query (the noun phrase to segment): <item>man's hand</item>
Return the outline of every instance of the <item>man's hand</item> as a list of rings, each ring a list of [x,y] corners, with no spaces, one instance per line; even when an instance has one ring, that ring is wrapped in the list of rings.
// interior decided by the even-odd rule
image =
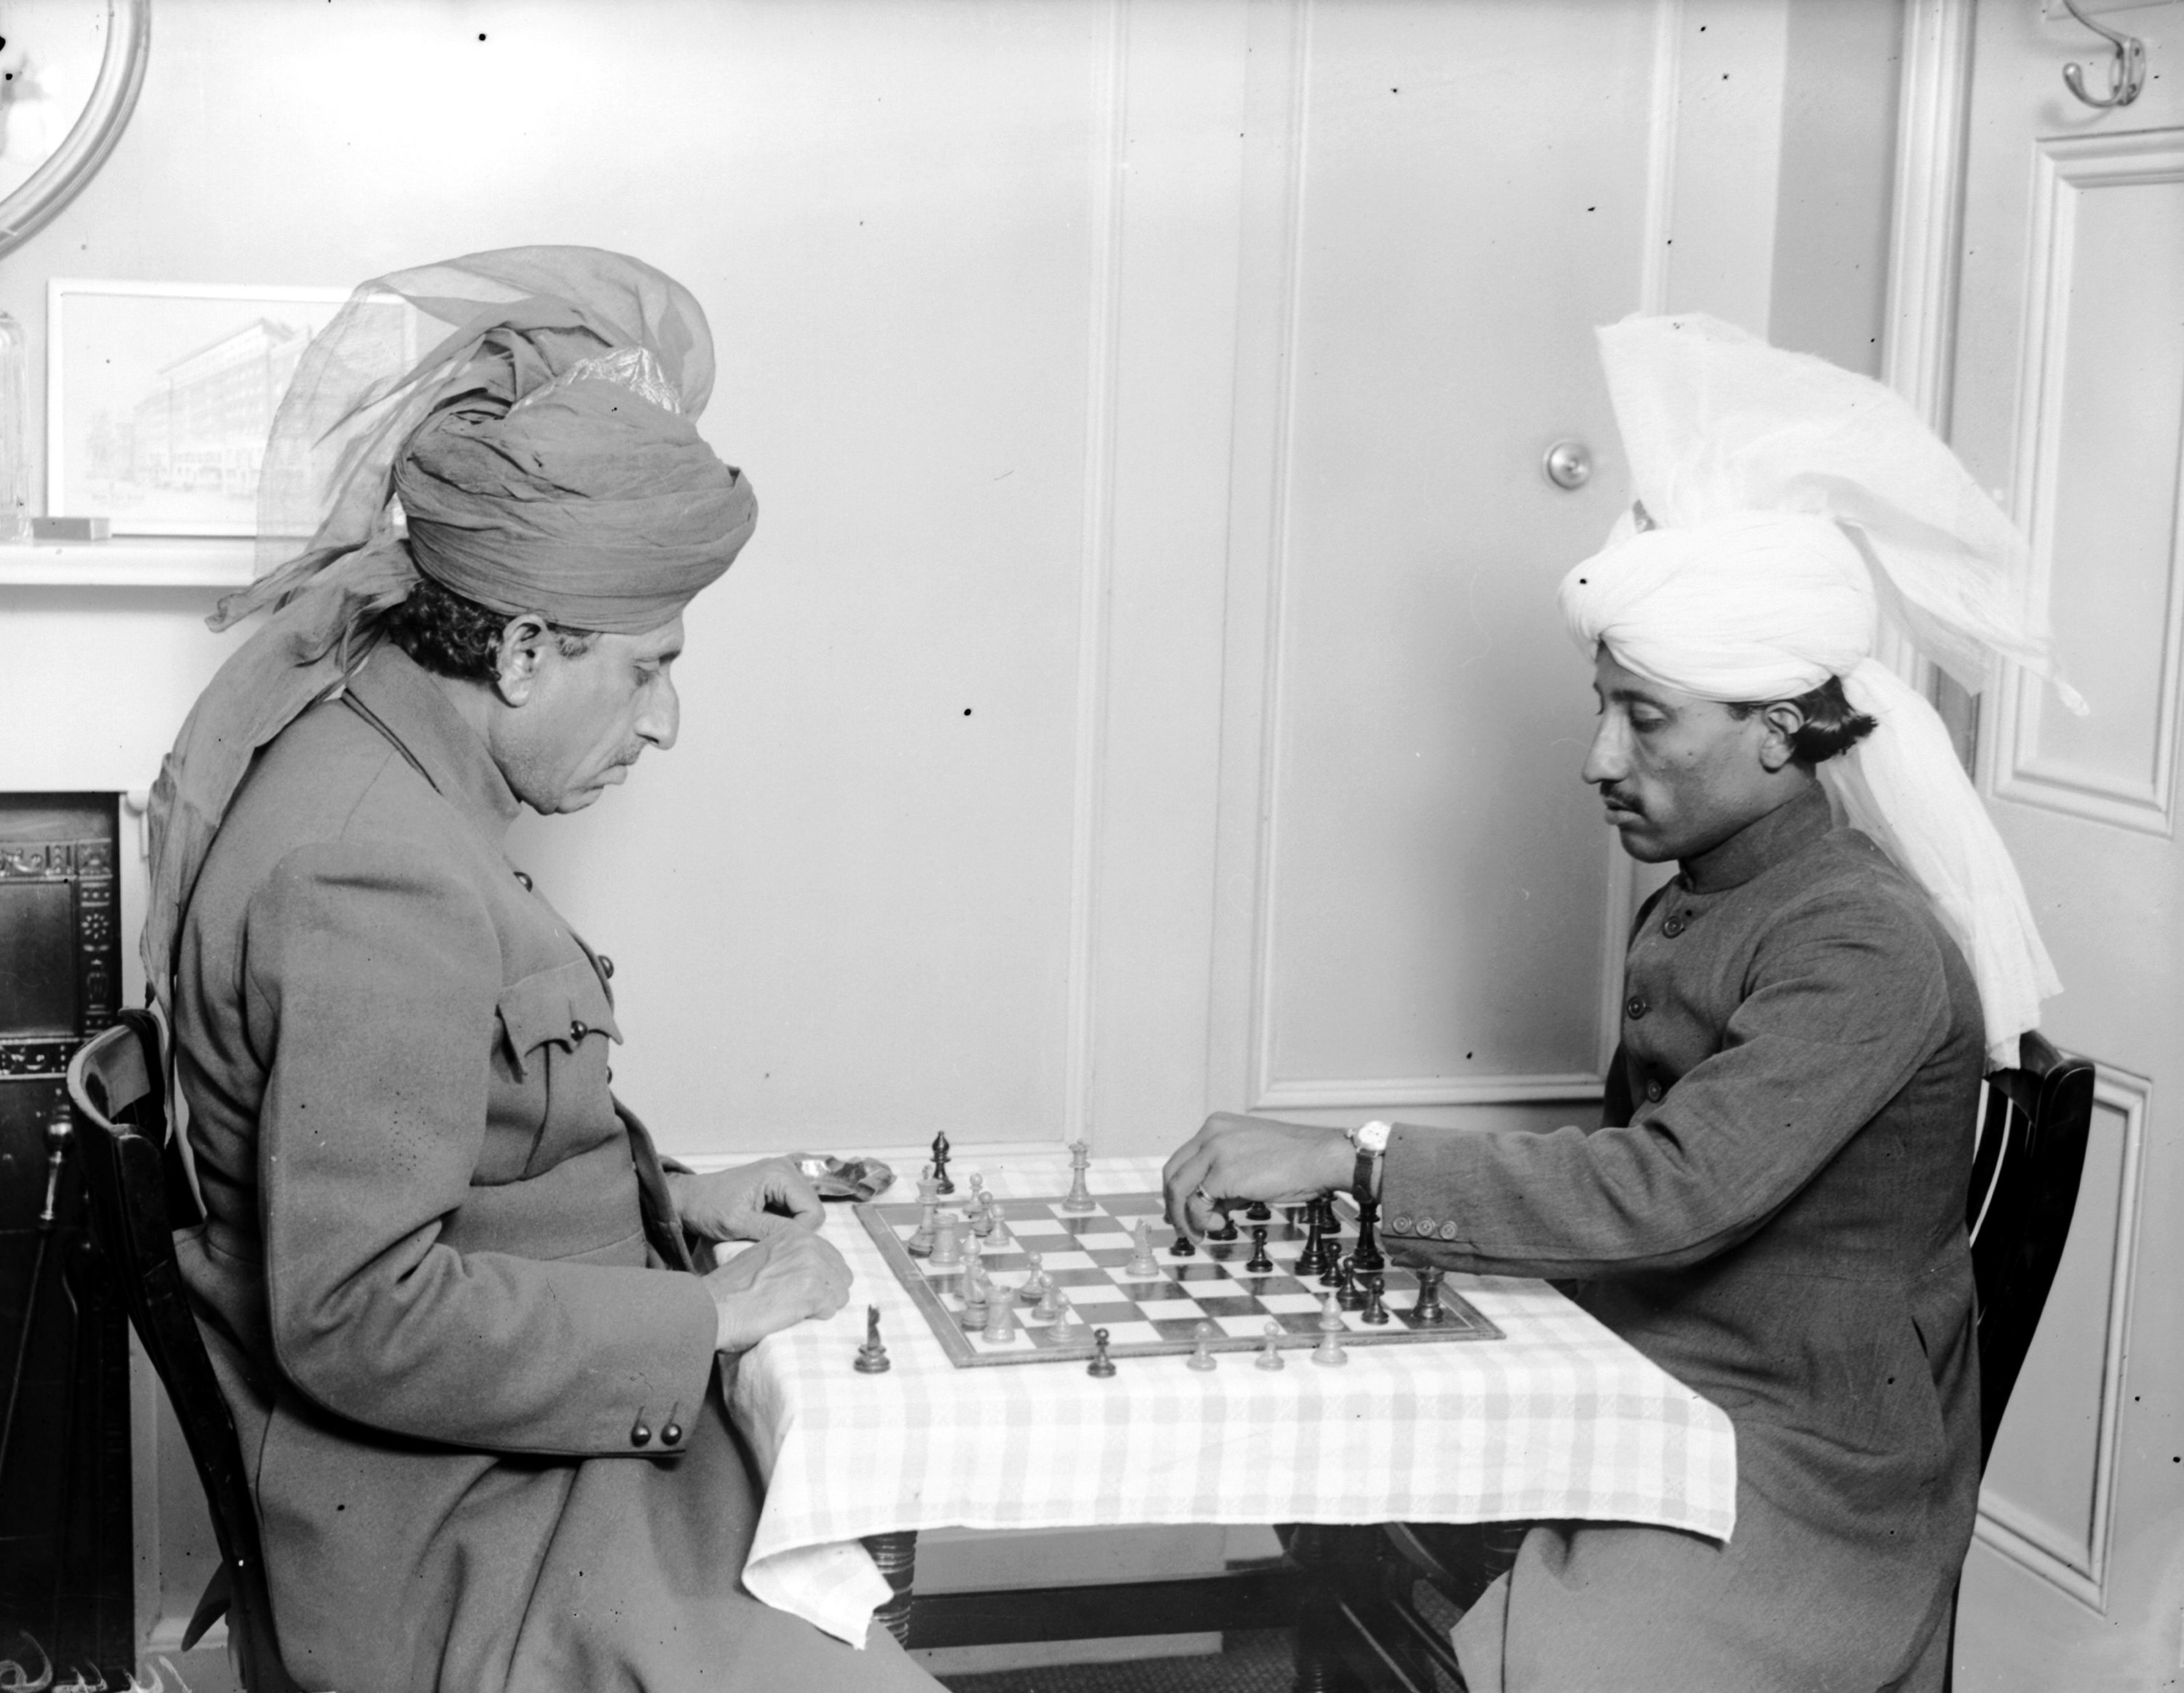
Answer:
[[[767,1335],[808,1318],[830,1317],[845,1305],[853,1275],[837,1249],[816,1234],[791,1224],[767,1235],[703,1278],[715,1301],[718,1320],[716,1349],[727,1353],[745,1351]]]
[[[669,1172],[666,1181],[682,1228],[705,1241],[762,1240],[787,1228],[816,1232],[823,1223],[823,1205],[809,1181],[786,1159],[776,1158],[711,1174]]]
[[[1348,1184],[1356,1162],[1349,1141],[1342,1131],[1217,1112],[1166,1162],[1163,1176],[1167,1217],[1174,1227],[1195,1238],[1206,1233],[1214,1216],[1236,1202],[1295,1203]]]

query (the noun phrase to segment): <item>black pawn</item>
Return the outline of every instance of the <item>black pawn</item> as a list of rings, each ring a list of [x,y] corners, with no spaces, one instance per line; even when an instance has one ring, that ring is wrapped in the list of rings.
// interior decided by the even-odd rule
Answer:
[[[1340,1289],[1345,1284],[1346,1277],[1341,1244],[1341,1220],[1330,1198],[1322,1201],[1324,1229],[1323,1241],[1323,1267],[1318,1279],[1319,1286]]]
[[[932,1144],[933,1158],[933,1172],[936,1185],[935,1190],[941,1195],[952,1195],[957,1190],[948,1172],[948,1162],[950,1149],[944,1130],[937,1134]]]
[[[1207,1239],[1220,1242],[1232,1242],[1239,1239],[1240,1232],[1233,1213],[1223,1211],[1222,1215],[1222,1228],[1208,1234]]]
[[[1264,1200],[1256,1200],[1252,1203],[1245,1212],[1246,1221],[1251,1222],[1272,1222],[1273,1213]]]
[[[1198,1249],[1185,1231],[1178,1229],[1169,1250],[1173,1256],[1184,1257],[1195,1256]]]
[[[1360,1277],[1357,1272],[1354,1258],[1346,1256],[1338,1266],[1337,1304],[1341,1310],[1361,1311],[1367,1303],[1367,1296],[1362,1284],[1366,1278]]]
[[[1254,1274],[1270,1274],[1274,1267],[1273,1261],[1267,1250],[1268,1229],[1265,1224],[1256,1224],[1252,1228],[1253,1250],[1245,1267],[1247,1273]]]
[[[1116,1367],[1109,1355],[1110,1331],[1103,1327],[1094,1330],[1095,1353],[1087,1367],[1087,1374],[1095,1378],[1113,1378],[1117,1373]]]
[[[1361,1277],[1366,1286],[1366,1299],[1360,1316],[1365,1323],[1376,1326],[1384,1326],[1392,1320],[1384,1303],[1384,1278],[1380,1273],[1373,1273]]]

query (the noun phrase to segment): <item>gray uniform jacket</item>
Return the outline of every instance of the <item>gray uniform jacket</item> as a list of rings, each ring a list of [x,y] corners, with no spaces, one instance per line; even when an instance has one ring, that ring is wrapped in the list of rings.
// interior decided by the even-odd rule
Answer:
[[[187,916],[176,999],[178,1059],[208,1221],[176,1244],[254,1479],[277,1628],[292,1672],[307,1685],[367,1690],[932,1685],[889,1642],[861,1654],[753,1601],[738,1585],[759,1491],[715,1386],[716,1312],[680,1239],[661,1167],[643,1129],[619,1111],[608,1089],[609,1044],[619,1038],[605,966],[506,860],[501,843],[518,805],[482,743],[432,680],[397,649],[379,649],[343,699],[315,705],[266,749],[220,830]]]
[[[1471,1134],[1398,1128],[1384,1165],[1384,1230],[1396,1261],[1549,1278],[1656,1362],[1730,1413],[1738,1438],[1738,1524],[1727,1548],[1663,1530],[1551,1529],[1529,1538],[1507,1589],[1492,1592],[1458,1635],[1473,1688],[1738,1690],[1938,1687],[1951,1597],[1973,1525],[1979,1476],[1972,1279],[1963,1218],[1984,1044],[1980,1005],[1968,970],[1921,891],[1861,833],[1836,828],[1817,788],[1693,862],[1640,912],[1628,954],[1621,1044],[1600,1130]]]

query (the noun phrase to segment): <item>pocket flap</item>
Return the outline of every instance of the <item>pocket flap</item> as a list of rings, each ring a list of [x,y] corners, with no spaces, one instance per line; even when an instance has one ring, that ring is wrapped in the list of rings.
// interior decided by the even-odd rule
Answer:
[[[622,1039],[597,974],[588,960],[580,959],[524,977],[502,989],[496,1007],[519,1079],[525,1075],[529,1055],[542,1044],[556,1042],[570,1051],[595,1033],[617,1042]]]

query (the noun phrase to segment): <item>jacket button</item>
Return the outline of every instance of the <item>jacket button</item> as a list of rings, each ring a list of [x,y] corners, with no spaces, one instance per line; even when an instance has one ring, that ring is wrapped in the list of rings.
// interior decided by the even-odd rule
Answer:
[[[531,876],[519,869],[512,872],[515,878],[527,892],[533,888],[533,881]]]
[[[614,977],[616,966],[611,957],[603,953],[597,955],[600,972],[604,978],[610,979]]]
[[[629,1437],[633,1447],[641,1448],[649,1445],[653,1438],[653,1430],[640,1418],[631,1428]]]
[[[1663,1090],[1661,1083],[1658,1078],[1648,1078],[1645,1090],[1646,1097],[1649,1102],[1657,1102],[1663,1097]]]
[[[573,1020],[571,1026],[571,1035],[575,1041],[582,1042],[591,1032],[588,1025],[580,1020]]]
[[[660,1431],[663,1445],[678,1445],[683,1438],[684,1431],[679,1424],[671,1421]]]
[[[1680,935],[1686,927],[1686,919],[1680,914],[1669,916],[1662,926],[1662,933],[1666,938],[1674,938]]]
[[[1627,1018],[1635,1021],[1641,1019],[1649,1012],[1650,1006],[1646,1000],[1641,995],[1634,994],[1627,1000],[1624,1009]]]
[[[1441,1223],[1439,1229],[1439,1238],[1445,1241],[1453,1241],[1457,1237],[1457,1227],[1453,1222]]]

